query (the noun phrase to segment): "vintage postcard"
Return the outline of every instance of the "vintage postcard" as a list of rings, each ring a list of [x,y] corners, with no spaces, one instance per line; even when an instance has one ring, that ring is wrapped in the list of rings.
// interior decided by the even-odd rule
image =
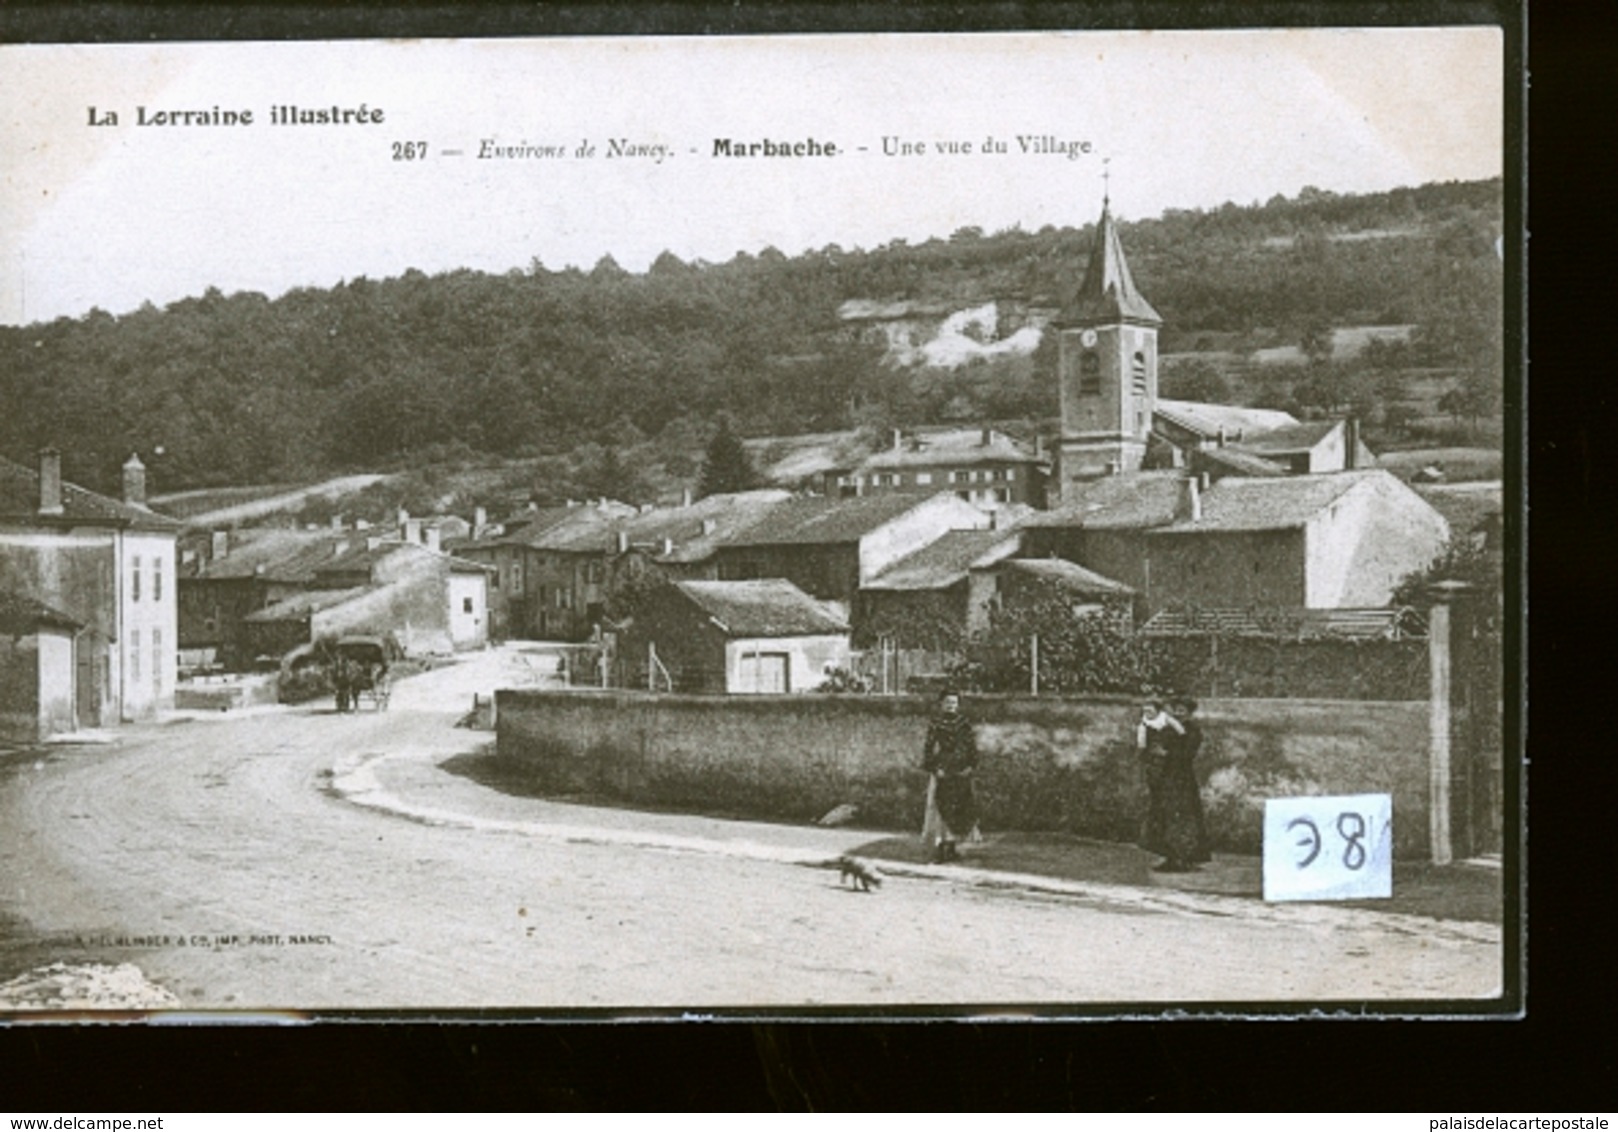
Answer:
[[[560,1016],[1289,1013],[1496,1014],[1520,1010],[1518,759],[1507,574],[1517,525],[1507,328],[1522,236],[1507,142],[1507,35],[1491,26],[31,45],[0,49],[0,1010],[12,1020],[198,1013]]]

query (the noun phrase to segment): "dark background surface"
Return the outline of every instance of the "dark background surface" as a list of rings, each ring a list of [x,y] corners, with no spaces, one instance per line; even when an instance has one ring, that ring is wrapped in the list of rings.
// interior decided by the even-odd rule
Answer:
[[[542,1023],[353,1023],[287,1028],[28,1025],[0,1032],[0,1109],[44,1113],[221,1109],[955,1109],[1573,1111],[1611,1108],[1618,1063],[1611,1018],[1617,952],[1612,935],[1615,730],[1602,717],[1611,698],[1613,513],[1611,274],[1612,71],[1618,56],[1618,23],[1611,5],[1539,5],[1530,35],[1533,274],[1538,283],[1529,305],[1534,371],[1528,394],[1533,629],[1526,646],[1533,679],[1529,978],[1525,1019],[1445,1022],[1212,1020],[1063,1023]],[[0,9],[0,39],[228,38],[655,31],[1091,26],[1122,24],[1436,22],[1509,7],[1318,3],[1310,5],[868,6],[851,13],[820,6],[625,9],[594,5],[533,10],[351,7],[6,6]]]

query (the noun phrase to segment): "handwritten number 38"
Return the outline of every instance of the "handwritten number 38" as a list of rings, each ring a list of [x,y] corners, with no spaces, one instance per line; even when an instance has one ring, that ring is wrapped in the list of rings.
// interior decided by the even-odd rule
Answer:
[[[1365,866],[1367,855],[1363,839],[1367,831],[1367,822],[1361,814],[1353,812],[1340,812],[1335,823],[1337,833],[1344,842],[1342,861],[1347,869],[1356,871]],[[1319,829],[1314,820],[1308,817],[1298,817],[1289,822],[1285,828],[1289,833],[1302,826],[1306,831],[1297,843],[1298,848],[1307,850],[1306,855],[1296,865],[1300,869],[1309,867],[1319,856],[1323,846],[1323,840]]]

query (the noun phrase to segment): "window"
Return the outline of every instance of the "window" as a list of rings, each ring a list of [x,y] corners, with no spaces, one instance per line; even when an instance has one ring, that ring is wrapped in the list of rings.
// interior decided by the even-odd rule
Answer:
[[[586,579],[589,584],[599,584],[603,579],[603,564],[598,561],[592,561],[587,564],[586,571]]]
[[[1082,355],[1080,360],[1079,391],[1082,396],[1101,395],[1101,382],[1100,361],[1098,355],[1092,351],[1088,351]]]
[[[1145,396],[1148,392],[1147,369],[1144,353],[1138,351],[1133,355],[1132,364],[1132,383],[1135,391],[1138,395]]]
[[[949,482],[953,484],[966,481],[966,473],[955,471],[949,472]]]
[[[152,601],[157,602],[163,601],[163,560],[160,556],[153,559]]]
[[[1011,482],[1015,481],[1015,469],[1007,468],[1004,473],[1004,481]]]
[[[1010,501],[1010,490],[1003,488],[998,488],[993,491],[994,498],[997,502],[1006,503]]]
[[[131,682],[138,682],[141,678],[141,632],[137,629],[130,632],[130,667],[129,678]]]
[[[133,556],[132,563],[131,600],[137,602],[141,600],[141,582],[142,560],[140,556]]]
[[[474,611],[474,601],[472,597],[468,596],[463,598],[462,606],[464,614],[472,614]]]
[[[151,666],[153,686],[156,691],[161,692],[163,675],[163,655],[162,634],[161,630],[153,628],[152,633]]]
[[[516,594],[521,594],[523,591],[523,570],[521,564],[513,562],[510,569],[511,591]]]
[[[916,483],[919,485],[927,485],[931,484],[933,480],[933,476],[931,472],[918,472],[916,476]]]

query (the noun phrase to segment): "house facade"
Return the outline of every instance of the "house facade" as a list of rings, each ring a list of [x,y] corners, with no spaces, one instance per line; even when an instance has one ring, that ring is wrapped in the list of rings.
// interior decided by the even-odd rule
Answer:
[[[985,530],[992,521],[988,513],[948,492],[922,498],[900,493],[839,499],[815,497],[793,499],[774,506],[763,518],[728,540],[715,554],[719,579],[729,581],[784,578],[815,599],[836,603],[842,611],[850,610],[859,589],[894,564],[953,530]]]
[[[177,675],[178,625],[176,583],[178,522],[152,512],[145,504],[145,466],[134,456],[124,465],[122,499],[103,496],[62,480],[61,454],[49,449],[42,452],[36,469],[0,460],[0,590],[41,603],[81,625],[75,647],[74,712],[80,728],[149,717],[172,704]]]
[[[618,640],[620,678],[628,685],[686,693],[733,694],[791,694],[817,689],[829,668],[849,665],[849,625],[840,612],[778,578],[745,581],[686,581],[667,583],[650,593]]]
[[[869,457],[856,467],[825,473],[825,495],[843,498],[896,492],[926,497],[948,489],[962,499],[991,510],[1015,506],[1044,506],[1049,465],[1038,445],[1029,446],[991,428],[976,429],[926,430],[907,435],[895,430],[890,448]]]
[[[277,658],[296,647],[324,637],[359,635],[391,637],[406,655],[446,654],[481,647],[488,642],[488,566],[429,549],[420,544],[372,539],[364,546],[341,555],[315,570],[311,588],[256,611],[244,619],[247,648],[258,658]]]
[[[1385,605],[1403,578],[1426,567],[1441,554],[1450,534],[1446,521],[1419,495],[1387,472],[1372,469],[1323,475],[1255,478],[1232,476],[1210,484],[1201,477],[1164,472],[1100,481],[1071,496],[1064,508],[1030,519],[1026,533],[1030,556],[1057,555],[1127,585],[1139,593],[1147,616],[1176,605],[1211,608],[1359,608]]]

